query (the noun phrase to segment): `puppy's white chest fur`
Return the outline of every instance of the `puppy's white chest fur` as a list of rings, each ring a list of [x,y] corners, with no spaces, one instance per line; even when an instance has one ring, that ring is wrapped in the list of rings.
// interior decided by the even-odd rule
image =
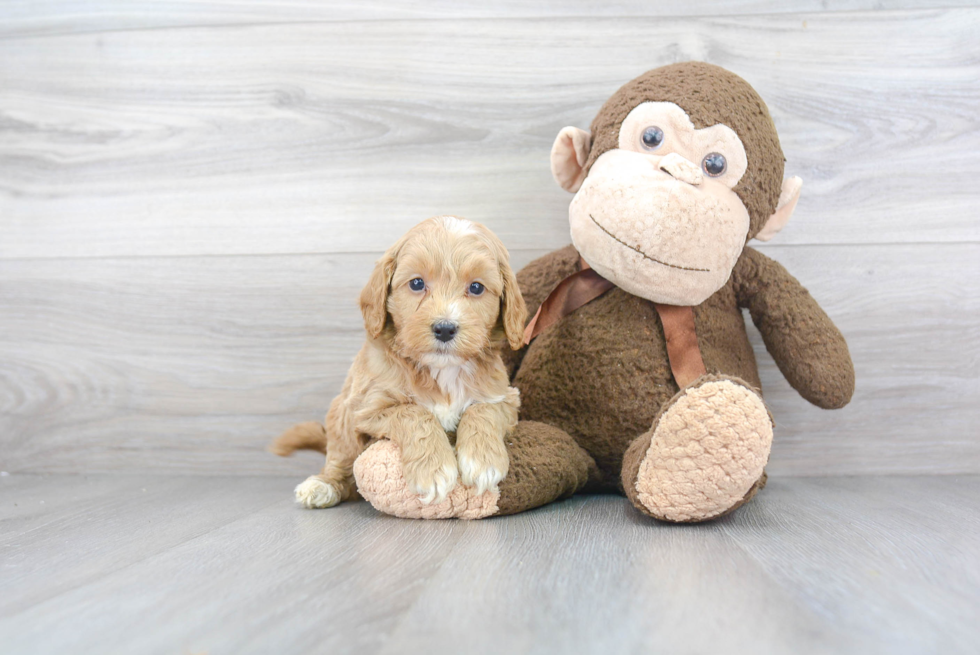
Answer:
[[[468,362],[460,365],[440,367],[429,366],[430,373],[440,388],[449,398],[449,402],[440,402],[424,401],[420,403],[432,412],[444,429],[448,432],[455,431],[463,412],[468,407],[476,401],[471,395],[464,380],[472,373],[472,365]]]

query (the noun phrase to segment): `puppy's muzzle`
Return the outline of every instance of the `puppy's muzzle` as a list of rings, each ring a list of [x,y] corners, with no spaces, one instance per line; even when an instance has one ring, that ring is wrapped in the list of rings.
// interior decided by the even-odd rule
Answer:
[[[432,328],[433,333],[438,340],[444,343],[451,341],[456,335],[458,331],[458,325],[451,322],[443,321],[433,325]]]

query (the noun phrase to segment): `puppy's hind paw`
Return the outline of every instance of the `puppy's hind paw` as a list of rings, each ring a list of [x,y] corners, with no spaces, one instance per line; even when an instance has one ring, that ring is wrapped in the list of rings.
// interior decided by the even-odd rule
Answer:
[[[341,500],[341,494],[337,487],[316,476],[311,476],[295,488],[295,497],[297,502],[309,509],[328,508],[338,504]]]

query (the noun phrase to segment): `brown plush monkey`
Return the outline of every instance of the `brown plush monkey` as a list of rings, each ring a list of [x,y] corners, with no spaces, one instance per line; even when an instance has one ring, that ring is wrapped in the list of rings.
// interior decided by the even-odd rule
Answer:
[[[561,130],[552,150],[552,170],[559,185],[575,194],[569,213],[573,244],[530,263],[517,276],[530,312],[537,312],[524,335],[531,345],[509,355],[513,384],[521,390],[521,421],[508,440],[510,472],[498,488],[480,497],[458,488],[442,508],[427,508],[423,515],[479,517],[519,512],[577,492],[623,492],[639,511],[658,519],[677,522],[700,521],[723,515],[747,501],[763,486],[772,438],[772,421],[759,393],[760,380],[740,309],[748,309],[770,353],[791,385],[808,401],[823,408],[841,408],[852,398],[854,370],[843,337],[809,293],[780,265],[745,245],[752,238],[768,240],[788,221],[802,186],[799,178],[783,179],[783,156],[769,111],[757,93],[740,77],[710,64],[691,62],[654,69],[624,85],[604,104],[588,132],[571,127]],[[422,516],[422,504],[406,490],[391,443],[373,445],[354,465],[359,491],[381,511],[405,517]]]

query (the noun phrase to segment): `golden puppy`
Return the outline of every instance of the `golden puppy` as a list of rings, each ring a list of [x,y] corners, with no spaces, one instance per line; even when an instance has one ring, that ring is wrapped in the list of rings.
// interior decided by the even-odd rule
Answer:
[[[320,474],[308,478],[295,489],[296,500],[308,508],[326,508],[357,495],[351,466],[373,438],[388,438],[401,448],[404,478],[426,503],[442,502],[459,481],[480,493],[496,487],[508,472],[509,461],[503,438],[517,423],[519,394],[510,384],[498,350],[505,340],[515,349],[520,348],[527,311],[502,243],[486,227],[451,215],[428,219],[408,232],[384,254],[359,298],[368,338],[355,359],[340,395],[331,403],[324,426],[317,423],[300,424],[277,438],[271,451],[284,456],[301,447],[326,451],[326,463]],[[448,434],[455,433],[455,453]]]

